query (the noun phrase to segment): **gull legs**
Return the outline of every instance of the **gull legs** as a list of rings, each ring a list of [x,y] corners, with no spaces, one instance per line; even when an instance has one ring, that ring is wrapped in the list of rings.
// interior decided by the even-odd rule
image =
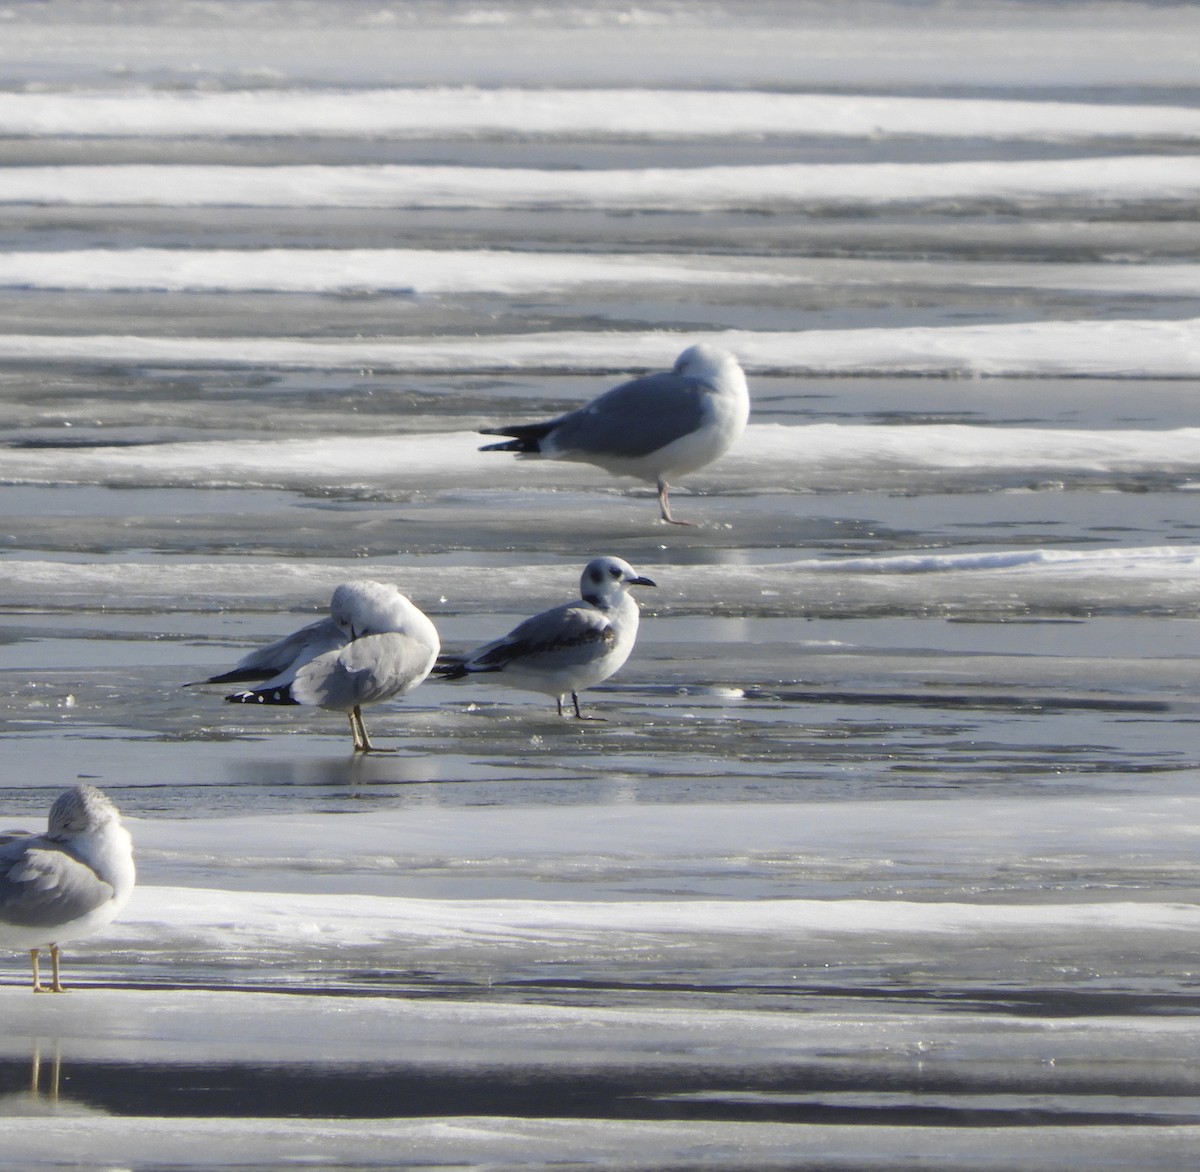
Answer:
[[[695,523],[689,521],[676,519],[671,515],[668,496],[670,486],[661,476],[657,481],[658,494],[661,516],[664,521],[673,524],[685,526],[691,526]]]
[[[354,751],[366,753],[375,752],[393,752],[393,749],[380,749],[373,746],[368,737],[362,715],[360,706],[356,705],[348,714],[349,721],[354,742]]]
[[[39,949],[35,948],[30,950],[32,972],[33,992],[38,993],[48,992],[57,993],[66,992],[60,981],[60,951],[57,945],[51,945],[49,949],[52,967],[52,977],[50,986],[43,985],[40,980],[39,959]]]
[[[360,707],[356,705],[348,714],[349,721],[353,738],[355,752],[370,752],[374,749],[368,738]]]
[[[604,721],[605,718],[597,716],[587,716],[582,713],[577,693],[573,691],[570,693],[573,704],[575,717],[580,720],[585,720]],[[564,697],[561,695],[556,698],[558,715],[561,717],[566,715],[563,702]]]

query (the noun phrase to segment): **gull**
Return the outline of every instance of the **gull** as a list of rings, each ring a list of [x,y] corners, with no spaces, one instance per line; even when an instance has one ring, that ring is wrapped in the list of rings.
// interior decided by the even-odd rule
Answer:
[[[34,992],[64,992],[60,979],[60,944],[89,934],[112,920],[126,904],[136,881],[130,834],[122,826],[117,808],[99,788],[83,784],[63,793],[50,808],[47,833],[5,832],[0,835],[0,946],[30,951]],[[48,948],[52,964],[52,983],[45,987],[39,977],[39,951]]]
[[[460,656],[445,656],[438,661],[434,674],[451,680],[479,674],[481,679],[555,697],[560,717],[564,714],[564,698],[570,694],[576,718],[584,719],[577,693],[607,679],[625,663],[633,648],[639,624],[639,607],[628,591],[631,586],[656,586],[651,579],[638,575],[625,560],[608,556],[592,559],[582,572],[580,591],[582,599],[544,611],[524,621],[503,637]]]
[[[363,580],[340,584],[333,592],[329,616],[245,656],[231,671],[203,680],[201,684],[259,683],[256,687],[225,696],[230,703],[314,706],[347,714],[356,752],[377,751],[368,738],[360,707],[407,693],[425,680],[434,664],[441,644],[433,622],[392,584]]]
[[[514,437],[507,442],[483,446],[480,451],[512,451],[518,456],[591,463],[615,475],[626,475],[657,484],[661,516],[666,523],[689,525],[671,516],[668,479],[700,469],[724,454],[744,430],[749,414],[749,395],[744,373],[733,354],[704,342],[687,348],[679,355],[672,370],[647,375],[618,385],[578,409],[546,421],[483,429],[482,434]]]

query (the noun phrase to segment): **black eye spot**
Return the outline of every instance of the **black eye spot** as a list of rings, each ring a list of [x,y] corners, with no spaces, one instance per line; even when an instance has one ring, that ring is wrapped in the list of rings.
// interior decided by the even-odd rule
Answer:
[[[610,576],[615,579],[621,577],[621,570],[616,567],[611,567],[609,570]]]

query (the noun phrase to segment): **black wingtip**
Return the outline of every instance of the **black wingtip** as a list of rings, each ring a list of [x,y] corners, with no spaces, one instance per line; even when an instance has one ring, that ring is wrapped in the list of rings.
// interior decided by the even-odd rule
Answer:
[[[505,443],[489,445],[480,448],[481,451],[508,451],[518,453],[539,453],[542,439],[557,426],[558,420],[526,424],[507,425],[502,427],[480,429],[480,434],[511,437]]]
[[[482,446],[477,450],[484,451],[504,451],[518,453],[539,451],[536,442],[531,443],[523,440],[515,439],[507,442]],[[488,434],[498,434],[496,433],[484,433]]]
[[[257,690],[248,690],[227,695],[225,701],[231,703],[264,705],[265,706],[298,705],[299,701],[294,698],[289,687],[285,687]]]
[[[189,682],[181,686],[187,687],[209,685],[219,685],[260,682],[269,678],[274,672],[266,672],[254,669],[234,670],[201,680]]]
[[[430,674],[440,679],[453,680],[464,678],[469,674],[465,666],[465,661],[457,658],[437,659]]]

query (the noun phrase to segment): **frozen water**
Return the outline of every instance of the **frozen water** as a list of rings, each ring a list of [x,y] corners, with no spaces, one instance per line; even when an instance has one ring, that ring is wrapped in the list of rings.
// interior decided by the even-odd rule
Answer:
[[[673,89],[512,89],[465,86],[392,89],[332,89],[168,90],[133,86],[118,89],[0,93],[0,130],[7,136],[273,138],[292,136],[306,138],[485,138],[500,135],[521,137],[697,139],[754,136],[989,138],[1034,140],[1193,140],[1200,136],[1200,113],[1186,105],[986,100],[979,98],[731,91],[714,104],[710,91]]]
[[[944,207],[965,203],[1040,208],[1058,203],[1148,201],[1165,203],[1194,201],[1200,189],[1200,160],[1189,157],[1114,156],[1067,160],[869,164],[766,164],[761,166],[619,169],[585,172],[490,168],[379,165],[343,166],[104,165],[15,168],[0,174],[0,203],[19,203],[121,206],[320,208],[453,208],[561,210],[597,210],[611,213],[682,211],[695,213],[744,209],[777,214],[815,208],[920,204]]]
[[[2,825],[41,825],[52,797],[81,777],[105,788],[128,816],[141,883],[121,920],[66,953],[70,998],[32,998],[22,956],[7,964],[0,1077],[5,1161],[20,1167],[213,1166],[735,1168],[1169,1168],[1189,1165],[1197,1144],[1197,684],[1200,308],[1195,7],[1146,3],[650,3],[636,6],[410,3],[119,4],[53,0],[0,12],[0,515]],[[350,759],[341,720],[222,704],[219,694],[182,687],[321,613],[335,584],[356,576],[391,579],[435,619],[447,649],[466,648],[572,593],[591,553],[619,554],[656,580],[632,659],[593,696],[600,723],[561,721],[539,697],[429,681],[371,724],[389,754]],[[681,483],[696,529],[657,524],[650,490],[592,469],[479,455],[479,427],[564,410],[704,339],[735,351],[751,376],[753,420],[734,451]]]

